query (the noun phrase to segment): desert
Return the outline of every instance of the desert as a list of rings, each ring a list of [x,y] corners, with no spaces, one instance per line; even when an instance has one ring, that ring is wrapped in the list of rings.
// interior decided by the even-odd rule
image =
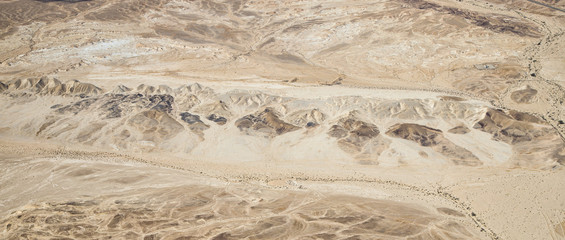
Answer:
[[[0,239],[482,239],[565,239],[565,89],[565,3],[558,0],[356,0],[352,1],[189,0],[3,0],[0,4]]]

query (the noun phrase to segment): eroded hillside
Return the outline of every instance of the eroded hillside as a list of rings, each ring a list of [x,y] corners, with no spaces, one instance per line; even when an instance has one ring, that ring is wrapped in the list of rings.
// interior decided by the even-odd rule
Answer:
[[[52,78],[29,79],[7,82],[2,94],[4,114],[1,119],[4,133],[24,135],[70,143],[77,143],[120,151],[171,152],[213,161],[231,158],[242,161],[265,161],[269,160],[308,161],[332,158],[366,164],[393,166],[410,165],[439,165],[448,164],[470,166],[490,165],[495,166],[546,168],[565,163],[564,145],[557,131],[541,119],[528,113],[501,110],[481,102],[431,93],[416,98],[411,91],[391,90],[386,91],[370,90],[375,96],[342,96],[302,98],[279,96],[274,93],[236,89],[220,93],[197,83],[174,88],[164,85],[156,86],[140,85],[136,87],[121,86],[106,92],[95,85],[74,81],[64,83]],[[323,91],[329,87],[311,87],[302,91]],[[399,98],[393,95],[403,95],[407,98]],[[293,91],[285,88],[278,92]],[[33,106],[26,111],[24,105]]]
[[[102,238],[108,236],[151,239],[231,239],[248,238],[353,239],[392,238],[403,239],[557,239],[563,237],[565,194],[559,186],[565,162],[565,37],[565,2],[557,0],[340,0],[332,1],[310,0],[283,1],[267,0],[4,0],[0,5],[0,187],[0,213],[0,238]],[[178,172],[151,165],[184,170]]]

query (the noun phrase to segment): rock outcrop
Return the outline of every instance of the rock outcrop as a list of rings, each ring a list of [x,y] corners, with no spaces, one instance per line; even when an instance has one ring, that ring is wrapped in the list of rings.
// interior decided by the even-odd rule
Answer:
[[[460,126],[457,126],[448,130],[449,133],[458,134],[466,134],[470,132],[470,129],[467,127],[463,125],[458,125]]]
[[[344,151],[354,155],[356,159],[360,159],[363,163],[372,164],[378,164],[378,156],[386,149],[389,142],[379,137],[380,131],[376,125],[367,121],[356,111],[352,111],[346,116],[342,118],[336,123],[331,126],[327,134],[332,138],[336,138],[340,148]]]
[[[298,98],[284,97],[253,91],[236,90],[220,93],[199,84],[190,84],[174,89],[165,86],[155,87],[145,85],[135,90],[122,85],[107,93],[91,84],[72,81],[68,84],[50,78],[30,79],[10,81],[1,96],[5,97],[4,107],[6,114],[0,119],[9,131],[22,131],[27,134],[50,139],[123,149],[141,149],[149,151],[166,149],[188,153],[201,144],[219,146],[223,144],[243,143],[258,144],[264,147],[273,144],[295,157],[304,154],[303,146],[314,143],[326,147],[338,147],[333,149],[360,163],[396,165],[417,161],[423,164],[434,161],[457,165],[478,166],[487,163],[495,165],[507,161],[515,165],[534,167],[549,166],[565,162],[565,154],[561,150],[564,146],[555,130],[538,117],[525,112],[496,110],[458,99],[416,99],[392,100],[374,99],[355,96],[341,96],[307,102]],[[22,104],[33,104],[46,99],[52,102],[34,118],[28,118],[16,109]],[[490,134],[498,155],[488,154],[490,145],[484,144],[485,140],[473,131],[480,131]],[[444,128],[446,132],[423,125],[412,123],[417,121],[428,122]],[[324,157],[322,148],[308,154],[308,158]],[[405,140],[415,143],[408,152],[400,148]],[[263,150],[254,149],[249,153],[264,156]],[[18,116],[17,121],[7,121],[11,115]],[[388,128],[385,134],[381,134],[381,129]]]
[[[271,108],[265,108],[264,110],[255,114],[247,115],[239,119],[235,122],[235,126],[248,134],[257,134],[272,137],[294,131],[300,128],[291,124],[287,123],[280,119],[280,114]]]
[[[416,143],[424,147],[430,147],[435,151],[444,155],[449,158],[456,165],[477,166],[482,165],[482,162],[470,151],[462,147],[456,145],[444,137],[443,132],[440,130],[417,124],[409,123],[395,124],[385,133],[392,137],[405,139]]]
[[[180,114],[181,119],[186,123],[189,125],[189,129],[198,134],[201,135],[203,131],[208,129],[211,127],[210,126],[201,121],[200,116],[192,114],[187,112],[184,112]]]
[[[62,83],[57,79],[53,78],[45,77],[40,78],[36,78],[18,79],[10,81],[5,84],[8,90],[12,92],[23,91],[44,95],[55,95],[76,96],[74,95],[91,96],[98,95],[104,92],[102,89],[92,84],[88,83],[83,83],[77,80],[73,80]]]
[[[542,132],[535,128],[531,123],[517,120],[512,117],[501,110],[489,109],[485,114],[484,118],[478,121],[473,127],[474,128],[489,133],[493,135],[493,139],[506,142],[510,144],[515,144],[526,141],[530,141],[534,138],[542,135]]]

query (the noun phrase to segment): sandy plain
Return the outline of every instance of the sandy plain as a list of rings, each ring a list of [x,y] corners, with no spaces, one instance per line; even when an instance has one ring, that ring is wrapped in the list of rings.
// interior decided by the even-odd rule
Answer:
[[[564,51],[565,3],[558,0],[528,1],[375,0],[341,1],[191,1],[169,0],[141,1],[50,1],[8,0],[0,2],[0,239],[106,239],[112,237],[132,239],[565,239],[565,165]]]

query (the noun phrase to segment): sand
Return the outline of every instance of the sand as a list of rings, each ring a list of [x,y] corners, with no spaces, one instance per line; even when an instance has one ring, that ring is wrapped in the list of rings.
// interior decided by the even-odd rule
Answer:
[[[559,1],[456,1],[452,0],[350,1],[164,1],[33,1],[13,0],[0,3],[0,239],[100,238],[161,239],[565,239],[565,189],[561,187],[565,173],[564,43],[565,5]]]

